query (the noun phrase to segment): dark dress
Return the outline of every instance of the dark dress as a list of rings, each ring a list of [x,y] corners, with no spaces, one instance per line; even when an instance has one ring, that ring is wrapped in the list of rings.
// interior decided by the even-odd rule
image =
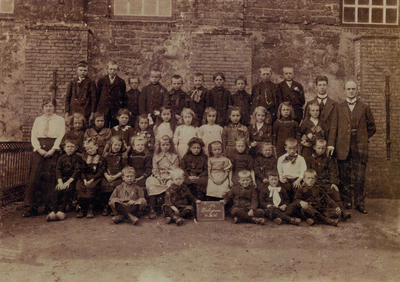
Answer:
[[[142,153],[138,153],[133,150],[129,157],[128,158],[128,165],[133,167],[135,170],[136,174],[136,178],[138,178],[142,176],[145,178],[135,183],[140,187],[145,187],[145,183],[148,176],[152,175],[152,160],[151,156],[147,153],[143,152]]]
[[[99,155],[95,155],[91,156],[84,154],[83,159],[82,157],[81,173],[80,177],[77,182],[76,186],[78,199],[81,198],[91,199],[95,197],[100,190],[102,178],[105,170],[105,163],[103,158]],[[88,181],[92,179],[94,180],[90,185],[86,186],[84,184],[84,180]]]
[[[271,123],[272,119],[268,113],[268,117],[265,119],[269,122],[264,123],[260,129],[258,131],[257,125],[255,124],[248,127],[250,142],[251,145],[253,142],[257,142],[257,144],[255,147],[251,147],[250,152],[250,153],[253,157],[257,156],[260,152],[261,148],[260,146],[262,142],[271,142],[272,144],[272,125]]]
[[[282,155],[286,153],[285,148],[285,142],[288,138],[292,138],[297,139],[299,145],[300,141],[299,126],[297,122],[297,121],[292,120],[289,118],[282,118],[275,121],[273,127],[273,145],[276,146],[276,151],[278,159],[281,155]]]
[[[191,190],[193,194],[197,196],[201,200],[203,200],[206,193],[207,184],[208,180],[208,159],[206,155],[202,152],[198,155],[194,155],[189,151],[182,159],[180,165],[183,170],[184,170],[185,174],[185,183]],[[199,177],[198,181],[194,182],[189,179],[189,176],[195,176]]]
[[[127,165],[127,160],[123,158],[121,153],[116,153],[110,152],[106,158],[105,156],[104,165],[105,170],[104,172],[109,174],[111,176],[115,175],[121,172],[123,168]],[[101,193],[110,193],[110,194],[114,191],[115,187],[121,184],[122,182],[122,178],[120,177],[114,181],[110,182],[104,177],[102,180],[101,189]]]
[[[267,172],[270,171],[277,170],[277,159],[272,155],[268,158],[262,155],[255,157],[254,166],[254,170],[257,186],[259,189],[261,185],[262,186],[267,185],[269,184],[264,184],[263,181],[267,176]]]
[[[209,91],[209,99],[207,102],[207,107],[214,107],[217,111],[217,118],[216,123],[223,127],[227,125],[228,125],[229,121],[228,112],[228,108],[233,104],[231,92],[223,87],[215,87]]]
[[[131,146],[130,143],[131,143],[131,139],[134,135],[134,130],[130,125],[126,125],[123,127],[119,125],[117,125],[111,129],[112,135],[113,136],[120,136],[123,141],[123,145],[124,149]]]

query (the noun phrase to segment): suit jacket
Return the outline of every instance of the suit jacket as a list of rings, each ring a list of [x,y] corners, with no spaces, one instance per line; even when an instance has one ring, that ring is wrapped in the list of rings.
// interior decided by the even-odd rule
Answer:
[[[304,90],[302,85],[298,82],[292,80],[292,84],[290,88],[289,87],[285,80],[277,84],[277,89],[278,93],[277,97],[278,103],[279,104],[283,102],[288,101],[290,102],[294,110],[295,114],[295,119],[297,120],[301,120],[303,116],[303,111],[302,107],[304,106],[305,102]],[[296,86],[299,90],[297,91],[295,90]]]
[[[120,77],[116,76],[113,83],[111,84],[108,74],[98,80],[97,89],[97,96],[98,100],[97,111],[105,114],[106,116],[110,112],[113,118],[117,116],[118,110],[122,108],[126,108],[127,100],[126,89],[126,85],[124,80]]]
[[[153,114],[155,110],[159,111],[161,106],[169,104],[169,95],[167,89],[159,83],[155,84],[149,84],[143,88],[139,98],[139,110],[140,114]]]
[[[261,82],[253,86],[252,90],[251,101],[251,108],[250,113],[253,113],[255,108],[259,106],[264,106],[268,110],[275,120],[276,111],[279,105],[277,98],[277,85],[269,81],[267,82]]]
[[[357,125],[357,145],[361,162],[367,162],[368,158],[368,145],[369,141],[368,139],[372,137],[376,131],[376,128],[373,115],[369,106],[357,100],[352,113],[355,117]],[[344,102],[338,105],[338,130],[335,149],[336,148],[337,160],[346,160],[350,151],[351,131],[351,112],[346,100]]]
[[[86,116],[89,116],[91,112],[95,112],[97,103],[96,86],[94,82],[90,79],[86,78],[78,84],[78,78],[76,78],[70,82],[68,86],[65,101],[65,112],[71,115],[76,112],[81,113]]]
[[[320,114],[319,121],[324,131],[324,138],[327,142],[327,146],[335,146],[336,137],[337,133],[338,108],[338,103],[331,98],[327,97],[326,103]],[[318,103],[317,97],[306,103],[304,114],[304,119],[305,117],[309,106],[314,103]]]

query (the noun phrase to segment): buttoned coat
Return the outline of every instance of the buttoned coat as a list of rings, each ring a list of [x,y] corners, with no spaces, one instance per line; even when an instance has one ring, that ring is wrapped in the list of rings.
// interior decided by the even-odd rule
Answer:
[[[276,111],[279,105],[279,102],[277,98],[277,88],[276,84],[275,84],[270,81],[267,82],[261,82],[253,86],[252,90],[251,101],[251,108],[250,113],[253,113],[255,108],[259,106],[263,106],[269,111],[271,115],[276,116]]]
[[[291,87],[290,88],[285,80],[277,84],[277,96],[278,104],[283,103],[281,102],[289,101],[291,104],[294,110],[295,114],[295,120],[301,121],[303,114],[303,107],[305,103],[305,98],[303,86],[300,83],[293,80],[292,81]]]
[[[116,118],[118,111],[122,108],[126,108],[127,100],[126,89],[126,85],[124,80],[120,77],[116,76],[113,83],[111,84],[108,74],[98,80],[97,89],[97,96],[98,100],[97,111],[105,114],[106,116],[110,112],[112,117]]]
[[[90,112],[95,112],[97,102],[96,87],[95,82],[87,77],[79,83],[77,77],[68,84],[65,100],[65,112],[71,115],[74,113],[81,113],[87,117],[92,113]]]
[[[338,103],[334,100],[328,97],[327,96],[327,100],[321,112],[319,117],[319,121],[324,131],[324,138],[327,142],[327,146],[335,146],[336,137],[337,133],[338,108]],[[319,104],[317,98],[315,98],[305,104],[304,117],[305,118],[308,108],[312,104],[316,103]]]
[[[369,106],[357,100],[352,113],[354,115],[357,126],[357,145],[360,156],[360,161],[365,163],[368,159],[368,147],[369,139],[375,134],[376,128],[373,115]],[[351,131],[351,114],[350,109],[346,101],[338,105],[338,130],[335,148],[338,160],[346,160],[350,151]]]

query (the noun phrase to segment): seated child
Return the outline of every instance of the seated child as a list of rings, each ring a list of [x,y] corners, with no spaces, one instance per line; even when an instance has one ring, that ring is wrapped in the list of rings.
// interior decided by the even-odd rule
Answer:
[[[211,198],[223,198],[225,194],[229,191],[229,188],[233,186],[232,179],[232,166],[231,161],[227,158],[223,156],[223,148],[222,143],[218,141],[214,141],[209,144],[209,152],[210,156],[208,160],[208,176],[207,191],[206,195],[210,200],[214,200]]]
[[[317,139],[314,148],[315,153],[310,156],[306,159],[307,168],[313,169],[317,172],[317,176],[316,185],[324,190],[336,203],[340,208],[342,212],[341,217],[344,222],[351,217],[351,213],[346,210],[343,203],[338,187],[339,183],[339,177],[338,166],[336,160],[330,156],[326,155],[327,143],[324,139]]]
[[[94,115],[93,120],[94,118],[94,123],[93,127],[89,128],[85,131],[84,138],[86,140],[90,138],[94,140],[96,143],[98,147],[98,151],[97,153],[101,156],[106,155],[107,152],[108,154],[109,145],[108,143],[112,136],[112,132],[109,128],[105,128],[105,118],[104,114],[100,112],[96,112]]]
[[[248,154],[247,149],[247,144],[244,138],[238,138],[235,142],[235,146],[236,152],[232,155],[230,159],[232,164],[232,170],[233,174],[232,181],[233,179],[233,184],[236,184],[238,180],[238,173],[243,170],[249,170],[251,173],[253,181],[254,186],[257,187],[256,184],[253,167],[254,169],[254,161],[252,157]]]
[[[75,191],[75,186],[78,176],[80,169],[81,161],[81,157],[76,154],[76,151],[78,147],[75,140],[70,140],[65,140],[64,150],[66,154],[63,155],[58,158],[56,168],[56,176],[58,183],[56,187],[52,203],[52,212],[48,215],[46,219],[47,221],[60,220],[64,220],[66,217],[65,213],[67,204],[69,204],[72,200],[73,195]]]
[[[298,218],[291,217],[285,214],[284,212],[290,203],[289,197],[288,197],[286,192],[279,183],[279,173],[275,170],[273,171],[268,171],[267,173],[268,181],[269,185],[262,185],[259,189],[259,206],[264,212],[264,216],[275,223],[280,225],[284,219],[286,222],[294,225],[298,225],[301,220]]]
[[[195,125],[195,120],[196,118],[194,112],[188,108],[184,108],[181,112],[181,117],[183,121],[183,124],[177,127],[173,138],[176,150],[180,158],[183,158],[184,154],[188,151],[188,142],[192,139],[190,138],[196,137],[198,128]]]
[[[234,224],[239,223],[243,221],[262,225],[265,221],[262,217],[264,213],[262,209],[257,209],[258,205],[258,197],[257,192],[255,188],[252,183],[251,173],[247,170],[243,170],[238,173],[239,179],[239,183],[234,185],[232,189],[227,193],[223,200],[221,200],[221,203],[226,204],[233,200],[233,205],[229,213],[234,217]]]
[[[140,81],[139,77],[129,77],[129,83],[128,83],[131,89],[130,90],[126,92],[127,96],[127,108],[130,112],[132,117],[129,122],[129,124],[132,128],[135,125],[137,117],[139,114],[139,98],[141,93],[138,88]]]
[[[170,104],[177,120],[179,125],[183,123],[182,118],[181,111],[182,113],[183,108],[187,108],[190,98],[181,88],[183,84],[183,78],[179,75],[173,75],[171,79],[171,82],[172,88],[169,92],[169,98]]]
[[[100,199],[103,209],[102,215],[107,216],[110,212],[108,202],[109,199],[116,186],[120,185],[122,182],[121,175],[122,177],[122,170],[127,164],[127,160],[122,157],[122,149],[123,145],[122,140],[120,136],[117,135],[112,137],[110,143],[111,151],[105,158],[105,168],[104,177],[102,181],[100,193]]]
[[[256,179],[257,186],[260,190],[260,187],[268,184],[268,180],[267,173],[268,171],[277,170],[277,160],[274,154],[274,149],[271,143],[264,142],[258,145],[260,149],[262,154],[257,156],[254,161],[254,171]]]
[[[84,145],[85,151],[82,157],[81,172],[76,185],[77,194],[79,209],[77,216],[77,218],[81,218],[87,215],[87,218],[94,218],[93,209],[94,199],[100,189],[102,177],[105,170],[104,161],[102,157],[98,153],[98,149],[99,147],[94,139],[89,138],[85,141]]]
[[[169,173],[170,170],[175,169],[179,167],[179,157],[175,152],[172,140],[169,136],[165,135],[156,143],[156,149],[155,153],[153,157],[153,165],[152,176],[148,177],[146,181],[146,187],[148,198],[148,203],[150,210],[149,218],[152,219],[156,218],[156,210],[155,212],[156,205],[161,206],[164,202],[165,191],[168,189],[169,183],[170,178]]]
[[[150,155],[146,150],[147,140],[139,136],[134,136],[131,140],[131,144],[133,151],[128,159],[128,165],[134,168],[136,172],[136,176],[135,183],[140,187],[144,188],[147,177],[151,175],[152,169],[152,159]]]
[[[285,142],[285,149],[287,153],[284,154],[278,159],[277,166],[281,183],[283,184],[282,186],[286,191],[290,199],[293,199],[297,189],[301,187],[301,183],[303,176],[304,172],[307,168],[305,160],[302,156],[297,154],[298,144],[297,140],[293,138],[288,138]]]
[[[146,147],[146,151],[152,156],[153,154],[155,141],[155,137],[152,129],[149,124],[149,119],[147,114],[142,114],[137,117],[135,124],[134,135],[135,136],[139,136],[143,138],[147,141]]]
[[[63,145],[65,144],[65,140],[74,140],[78,147],[76,151],[78,154],[82,154],[83,150],[84,134],[86,129],[85,126],[85,120],[84,116],[80,113],[74,113],[71,120],[70,121],[70,129],[64,136],[61,142],[62,146]]]
[[[317,221],[330,225],[337,226],[338,224],[338,216],[340,215],[341,211],[337,204],[328,196],[322,188],[315,186],[317,175],[316,171],[312,169],[307,169],[304,173],[304,184],[297,191],[293,203],[289,205],[285,213],[290,216],[296,213],[306,218],[307,224],[311,226]]]
[[[123,182],[115,188],[109,199],[109,204],[113,212],[114,216],[112,219],[114,223],[121,223],[126,217],[134,225],[138,224],[139,220],[137,216],[137,212],[142,211],[146,207],[147,203],[144,197],[143,189],[135,184],[135,168],[128,166],[122,170],[122,178]]]
[[[163,212],[166,217],[165,219],[167,224],[173,220],[179,226],[183,224],[185,220],[184,218],[188,218],[195,215],[195,209],[193,206],[194,203],[200,203],[201,201],[196,198],[190,191],[190,190],[184,183],[185,178],[183,169],[178,168],[171,171],[170,175],[172,183],[169,187],[166,192],[165,199],[165,203],[162,207]]]
[[[239,138],[244,138],[247,143],[249,143],[249,135],[247,127],[240,123],[241,117],[241,111],[239,107],[235,106],[231,106],[228,110],[228,114],[230,122],[228,125],[223,128],[222,139],[222,143],[224,147],[226,157],[231,158],[235,152],[235,141]]]
[[[183,157],[180,164],[181,167],[185,173],[185,183],[196,197],[201,200],[205,199],[208,177],[208,165],[207,167],[208,158],[203,151],[204,143],[200,138],[194,137],[188,143],[189,148],[186,153]]]
[[[123,143],[122,149],[123,153],[122,155],[124,159],[128,158],[128,155],[131,149],[130,143],[131,137],[133,137],[134,133],[134,129],[129,125],[128,124],[130,117],[130,112],[126,109],[119,109],[117,116],[117,119],[119,123],[120,124],[115,126],[111,129],[112,135],[113,136],[120,136],[121,139]]]

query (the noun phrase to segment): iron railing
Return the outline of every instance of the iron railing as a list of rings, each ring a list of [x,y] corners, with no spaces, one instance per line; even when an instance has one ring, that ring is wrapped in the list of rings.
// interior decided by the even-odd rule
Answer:
[[[1,206],[23,199],[25,189],[29,179],[32,155],[32,145],[28,142],[0,142],[0,204]]]

